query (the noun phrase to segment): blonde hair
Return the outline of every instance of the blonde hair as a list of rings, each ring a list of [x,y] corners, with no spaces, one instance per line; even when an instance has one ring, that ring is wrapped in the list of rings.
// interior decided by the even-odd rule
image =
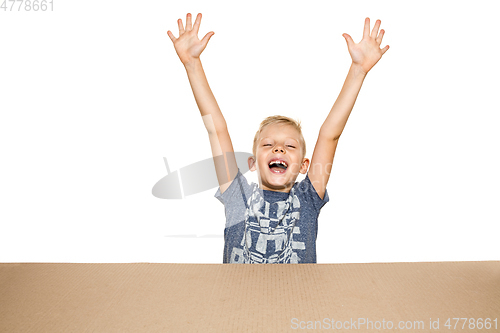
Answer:
[[[291,125],[298,131],[302,150],[302,158],[304,158],[306,153],[306,146],[304,138],[301,130],[301,126],[300,122],[293,119],[285,116],[276,115],[274,116],[270,116],[264,119],[261,123],[258,130],[255,135],[253,143],[253,147],[252,151],[254,156],[256,156],[257,143],[261,133],[264,129],[266,127],[270,125],[277,124]]]

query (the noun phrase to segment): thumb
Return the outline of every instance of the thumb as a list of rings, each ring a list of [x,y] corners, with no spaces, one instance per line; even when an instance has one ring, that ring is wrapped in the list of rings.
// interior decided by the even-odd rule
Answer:
[[[354,44],[354,43],[350,35],[346,33],[345,33],[342,35],[346,40],[348,48],[351,48]]]
[[[386,45],[382,50],[382,55],[389,49],[389,45]]]
[[[208,42],[210,39],[214,34],[214,32],[210,32],[206,34],[202,40],[203,45],[205,46],[209,43]]]

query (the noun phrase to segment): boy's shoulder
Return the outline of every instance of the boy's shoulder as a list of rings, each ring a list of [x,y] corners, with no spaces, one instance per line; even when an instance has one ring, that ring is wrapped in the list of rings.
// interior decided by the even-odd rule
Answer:
[[[323,200],[319,195],[311,182],[307,172],[304,179],[294,184],[295,194],[300,201],[301,205],[312,206],[315,210],[319,211],[329,200],[329,195],[326,189]]]
[[[299,181],[296,181],[293,187],[293,188],[298,189],[302,192],[307,191],[314,190],[314,187],[313,187],[309,177],[308,173],[308,171],[303,179]]]
[[[223,203],[230,202],[229,198],[234,198],[236,194],[242,195],[245,199],[258,187],[256,183],[251,182],[249,183],[247,179],[238,167],[237,175],[233,179],[228,187],[225,191],[221,193],[220,186],[214,196],[218,199]]]
[[[216,192],[215,197],[224,204],[238,203],[243,198],[243,202],[247,202],[249,198],[255,195],[255,192],[260,192],[261,197],[264,197],[264,193],[255,182],[249,181],[245,175],[238,169],[237,174],[228,188],[221,194],[220,187]],[[323,199],[320,198],[311,182],[307,173],[304,179],[295,182],[292,188],[293,194],[301,203],[301,205],[311,205],[318,209],[320,208],[329,201],[328,193],[325,190],[325,195]],[[273,201],[280,201],[280,198],[286,193],[275,191],[265,191],[269,194],[272,193],[272,197],[267,197]]]

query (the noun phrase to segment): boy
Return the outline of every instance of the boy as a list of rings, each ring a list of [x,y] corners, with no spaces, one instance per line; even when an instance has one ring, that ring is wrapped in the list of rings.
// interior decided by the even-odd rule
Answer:
[[[287,117],[279,116],[268,117],[261,124],[254,138],[253,156],[248,159],[250,171],[257,171],[259,186],[253,183],[249,185],[237,166],[231,141],[225,120],[207,82],[199,57],[214,33],[209,31],[201,41],[197,36],[201,20],[201,12],[197,17],[193,27],[191,23],[191,14],[187,13],[185,30],[179,18],[179,38],[175,38],[171,32],[167,32],[181,61],[185,66],[191,86],[209,136],[216,172],[220,187],[215,195],[225,206],[226,220],[223,263],[316,263],[317,220],[321,207],[330,200],[326,188],[339,138],[344,128],[366,75],[388,49],[389,45],[379,49],[385,30],[378,31],[381,21],[377,20],[371,34],[369,17],[365,19],[363,39],[356,45],[348,34],[344,34],[352,61],[346,80],[338,97],[321,128],[311,161],[305,157],[306,147],[299,123]],[[297,183],[295,181],[299,173],[306,174],[305,180]]]

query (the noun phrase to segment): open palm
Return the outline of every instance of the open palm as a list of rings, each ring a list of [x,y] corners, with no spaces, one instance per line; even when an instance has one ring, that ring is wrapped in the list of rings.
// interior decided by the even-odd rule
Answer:
[[[370,35],[370,19],[366,17],[362,41],[358,43],[354,43],[350,35],[344,33],[343,35],[346,40],[350,55],[354,64],[358,65],[365,74],[369,72],[372,67],[377,63],[385,52],[389,49],[389,45],[387,45],[382,49],[379,48],[385,31],[383,29],[379,31],[381,21],[377,20]]]
[[[207,33],[202,40],[199,40],[198,35],[202,14],[200,13],[197,15],[196,20],[193,26],[191,26],[191,14],[188,12],[186,19],[186,28],[184,29],[181,19],[178,19],[179,33],[179,38],[174,37],[171,31],[166,32],[174,44],[174,47],[182,63],[185,64],[199,57],[202,52],[206,47],[209,40],[214,34],[214,32]]]

